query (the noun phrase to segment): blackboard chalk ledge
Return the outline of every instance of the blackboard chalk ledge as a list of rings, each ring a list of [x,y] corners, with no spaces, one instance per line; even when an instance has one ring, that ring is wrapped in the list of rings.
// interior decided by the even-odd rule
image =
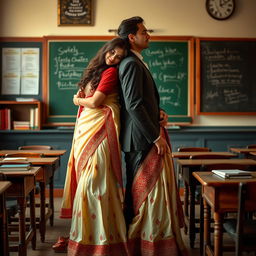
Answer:
[[[173,125],[171,126],[169,126],[168,129],[180,129],[182,127]]]

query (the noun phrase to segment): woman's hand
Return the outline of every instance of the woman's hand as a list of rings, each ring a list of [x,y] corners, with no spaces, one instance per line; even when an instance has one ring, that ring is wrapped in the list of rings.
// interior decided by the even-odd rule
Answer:
[[[79,99],[78,95],[74,95],[73,97],[73,101],[74,105],[80,106],[79,105],[79,101],[80,97]]]
[[[159,120],[160,126],[165,127],[167,125],[168,121],[168,115],[162,110],[160,110],[160,122]]]

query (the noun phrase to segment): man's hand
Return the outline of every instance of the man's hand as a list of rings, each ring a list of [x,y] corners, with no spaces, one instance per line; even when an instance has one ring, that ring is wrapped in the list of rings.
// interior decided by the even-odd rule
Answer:
[[[158,154],[163,155],[167,152],[168,148],[168,146],[166,142],[166,140],[161,137],[154,143],[157,148],[157,150]]]
[[[167,125],[168,121],[168,115],[162,110],[160,110],[160,122],[159,120],[160,126],[165,127]]]

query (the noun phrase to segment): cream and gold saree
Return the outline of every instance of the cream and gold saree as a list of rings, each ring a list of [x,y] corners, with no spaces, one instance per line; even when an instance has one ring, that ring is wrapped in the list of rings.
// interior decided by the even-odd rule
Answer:
[[[139,168],[134,179],[132,187],[133,205],[135,216],[129,227],[128,235],[129,249],[130,255],[143,256],[174,256],[187,255],[187,251],[183,243],[180,228],[184,225],[184,220],[174,172],[173,160],[170,154],[171,150],[171,146],[169,143],[169,139],[166,131],[162,127],[162,137],[165,137],[169,145],[169,152],[162,156],[158,155],[156,147],[154,145]]]
[[[68,255],[71,256],[123,256],[127,255],[126,242],[126,228],[122,210],[123,198],[123,188],[121,166],[121,158],[119,144],[119,107],[117,99],[117,94],[110,94],[106,98],[102,106],[94,109],[84,108],[77,120],[68,167],[61,212],[61,217],[66,218],[72,217],[72,221],[70,235],[70,241],[68,247]]]

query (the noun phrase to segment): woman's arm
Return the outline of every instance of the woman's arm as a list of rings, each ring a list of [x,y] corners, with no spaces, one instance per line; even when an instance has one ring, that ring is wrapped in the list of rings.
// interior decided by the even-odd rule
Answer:
[[[84,106],[90,108],[96,108],[101,105],[106,97],[106,95],[100,91],[95,91],[95,92],[92,97],[85,98],[81,98],[76,95],[74,95],[73,99],[73,103],[76,105],[80,106]]]

